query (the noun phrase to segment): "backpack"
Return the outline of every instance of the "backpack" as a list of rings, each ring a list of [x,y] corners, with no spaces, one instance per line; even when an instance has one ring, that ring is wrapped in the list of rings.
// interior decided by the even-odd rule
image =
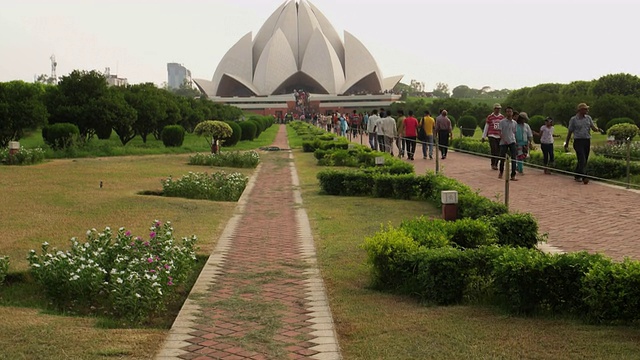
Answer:
[[[421,119],[421,120],[419,124],[417,136],[419,141],[425,141],[427,140],[427,136],[425,131],[424,128],[424,119]]]

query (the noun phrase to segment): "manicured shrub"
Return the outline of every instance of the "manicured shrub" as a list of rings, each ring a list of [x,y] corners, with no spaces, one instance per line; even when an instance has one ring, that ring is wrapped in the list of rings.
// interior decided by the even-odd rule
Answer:
[[[545,123],[545,117],[541,115],[536,115],[531,117],[528,123],[533,132],[539,133],[541,128]],[[533,137],[533,142],[537,144],[540,144],[540,136],[534,134]]]
[[[631,119],[626,117],[621,117],[623,118],[615,118],[607,122],[605,128],[603,129],[607,131],[609,130],[614,126],[620,124],[634,124],[635,126],[635,122]]]
[[[463,251],[450,247],[442,247],[438,248],[428,249],[422,248],[414,253],[416,271],[415,280],[409,280],[410,284],[416,283],[411,290],[418,291],[417,294],[423,300],[439,305],[450,305],[462,302],[466,287],[466,281],[468,273],[465,256]]]
[[[482,220],[476,220],[466,218],[468,219],[460,219],[456,221],[446,223],[446,230],[449,235],[450,241],[460,247],[465,249],[494,244],[496,241],[496,231],[490,224]]]
[[[391,227],[381,231],[370,237],[366,237],[364,242],[363,247],[367,254],[368,263],[371,265],[373,284],[380,287],[395,290],[407,288],[407,281],[414,277],[413,266],[414,260],[412,256],[418,249],[418,244],[411,239],[403,230]]]
[[[453,148],[473,153],[477,154],[481,154],[490,155],[490,146],[488,142],[481,142],[481,141],[469,138],[456,138],[450,141]]]
[[[191,199],[203,199],[215,201],[238,201],[248,182],[248,178],[244,175],[240,173],[227,174],[223,171],[210,174],[204,173],[195,173],[191,172],[181,178],[175,179],[171,177],[162,181],[163,191],[163,196],[174,197],[179,197]]]
[[[242,130],[239,124],[235,121],[224,121],[231,127],[232,131],[232,132],[231,136],[222,139],[224,145],[227,147],[235,146],[240,140],[242,136]]]
[[[101,233],[94,229],[87,231],[87,242],[81,243],[75,238],[71,238],[71,248],[67,251],[50,250],[47,242],[43,243],[40,255],[34,250],[30,251],[28,257],[31,272],[53,304],[62,310],[79,307],[101,311],[138,323],[164,310],[167,299],[175,293],[176,286],[183,284],[194,268],[196,261],[194,244],[198,239],[194,236],[177,241],[173,237],[174,231],[169,221],[164,224],[156,220],[151,227],[149,237],[134,236],[121,227],[115,235],[108,226]]]
[[[183,127],[179,125],[168,125],[163,128],[161,134],[161,138],[163,143],[165,147],[181,147],[184,141],[185,131]]]
[[[250,122],[254,124],[256,128],[255,138],[258,138],[263,131],[263,127],[262,123],[256,120],[251,120],[247,121]]]
[[[640,320],[640,262],[626,259],[623,263],[605,262],[599,262],[593,265],[585,275],[582,282],[582,295],[586,304],[588,318],[595,322],[631,322]]]
[[[471,137],[474,135],[476,127],[477,127],[477,122],[476,118],[470,115],[464,115],[459,119],[458,123],[458,127],[461,127],[461,131],[463,136],[467,137]]]
[[[237,123],[240,126],[241,130],[241,140],[245,141],[251,141],[255,139],[256,138],[257,128],[256,124],[250,121],[241,121]]]
[[[76,125],[69,123],[57,123],[44,126],[42,130],[42,135],[44,140],[47,145],[56,150],[71,147],[75,143],[77,138],[79,135],[79,129]]]
[[[534,217],[529,213],[503,213],[485,219],[496,229],[497,235],[497,243],[501,245],[512,246],[516,246],[528,248],[535,248],[540,239],[538,232],[538,224]]]
[[[435,248],[448,246],[450,244],[449,235],[446,230],[447,222],[440,219],[431,219],[421,216],[421,217],[414,219],[402,221],[399,227],[401,229],[415,241],[422,246],[429,248]]]
[[[623,123],[615,125],[608,129],[608,136],[614,136],[616,141],[631,141],[639,132],[639,128],[634,124]]]
[[[589,174],[606,179],[617,179],[625,177],[627,165],[625,160],[619,159],[613,159],[598,155],[593,155],[589,157],[587,165],[587,170]],[[555,152],[555,161],[554,168],[566,171],[573,172],[575,169],[577,161],[575,154],[571,153]],[[533,164],[542,165],[543,161],[541,152],[534,151],[530,153],[528,161]],[[630,174],[635,175],[640,174],[640,164],[631,161],[630,168]]]
[[[502,203],[495,202],[474,192],[467,191],[459,192],[458,197],[458,219],[466,218],[477,219],[486,216],[494,216],[507,213],[508,211],[507,207]]]
[[[409,200],[415,197],[417,193],[417,183],[418,185],[417,177],[413,174],[399,174],[392,177],[393,197],[398,199]]]
[[[234,152],[227,152],[216,154],[201,154],[199,153],[190,157],[189,162],[190,165],[212,166],[222,167],[245,168],[256,168],[260,161],[260,158],[257,152],[253,151],[241,152],[236,151]]]

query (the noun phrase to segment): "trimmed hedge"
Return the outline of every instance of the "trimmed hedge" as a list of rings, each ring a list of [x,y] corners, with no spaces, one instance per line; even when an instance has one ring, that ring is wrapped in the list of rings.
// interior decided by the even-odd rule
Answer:
[[[179,125],[168,125],[163,128],[161,134],[161,138],[163,143],[165,147],[181,147],[184,141],[185,131],[183,127]]]
[[[248,121],[237,122],[241,129],[241,140],[245,140],[250,141],[254,140],[256,138],[257,128],[256,124],[254,122]]]
[[[77,136],[79,136],[79,128],[75,124],[67,123],[55,123],[43,127],[42,134],[45,143],[54,149],[63,149],[72,146],[76,140]]]
[[[232,135],[230,137],[222,139],[225,146],[230,147],[236,145],[240,140],[242,136],[242,130],[238,122],[234,121],[224,121],[231,127],[232,131]]]
[[[460,118],[458,122],[458,126],[462,128],[461,131],[463,136],[466,137],[471,137],[474,135],[477,124],[477,121],[475,117],[470,115],[465,115]]]

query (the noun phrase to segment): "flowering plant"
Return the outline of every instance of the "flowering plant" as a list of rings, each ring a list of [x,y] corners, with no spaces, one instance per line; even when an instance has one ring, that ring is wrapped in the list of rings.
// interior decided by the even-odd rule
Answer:
[[[9,262],[9,258],[6,256],[0,256],[0,284],[1,286],[8,272]]]
[[[233,152],[229,152],[214,154],[203,154],[199,153],[190,157],[189,162],[190,165],[199,165],[223,167],[246,168],[256,168],[260,161],[260,157],[256,151],[240,152],[237,151]]]
[[[171,197],[181,197],[193,199],[204,199],[216,201],[238,201],[248,182],[248,178],[244,175],[240,173],[235,173],[227,174],[223,171],[210,174],[204,173],[195,173],[191,172],[179,179],[174,179],[171,177],[162,181],[163,189],[163,195]]]
[[[43,243],[40,256],[32,249],[28,255],[31,271],[55,305],[63,309],[81,306],[104,310],[108,313],[134,321],[139,322],[153,313],[164,309],[167,297],[173,293],[176,285],[184,282],[194,267],[196,260],[194,245],[197,239],[195,235],[189,238],[183,238],[180,245],[173,239],[173,229],[170,222],[163,224],[157,219],[150,228],[149,236],[145,238],[133,236],[130,232],[121,227],[115,235],[108,226],[101,233],[94,229],[87,231],[87,242],[81,243],[75,238],[71,239],[71,249],[64,252],[54,248],[49,251],[49,243]]]
[[[44,161],[45,155],[44,150],[40,148],[28,149],[21,146],[19,150],[15,154],[11,155],[8,148],[0,149],[0,161],[8,165],[27,165],[36,164]]]

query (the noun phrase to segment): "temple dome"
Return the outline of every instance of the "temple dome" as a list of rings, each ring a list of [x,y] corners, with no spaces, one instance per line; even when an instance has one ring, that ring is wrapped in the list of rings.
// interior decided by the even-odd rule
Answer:
[[[252,33],[246,34],[227,52],[220,62],[211,81],[201,80],[194,80],[207,95],[220,97],[281,95],[291,93],[295,89],[302,89],[311,93],[337,95],[356,93],[379,93],[393,88],[403,76],[383,78],[375,60],[363,44],[347,31],[342,42],[337,32],[323,14],[307,0],[287,0],[268,18],[252,41]]]

